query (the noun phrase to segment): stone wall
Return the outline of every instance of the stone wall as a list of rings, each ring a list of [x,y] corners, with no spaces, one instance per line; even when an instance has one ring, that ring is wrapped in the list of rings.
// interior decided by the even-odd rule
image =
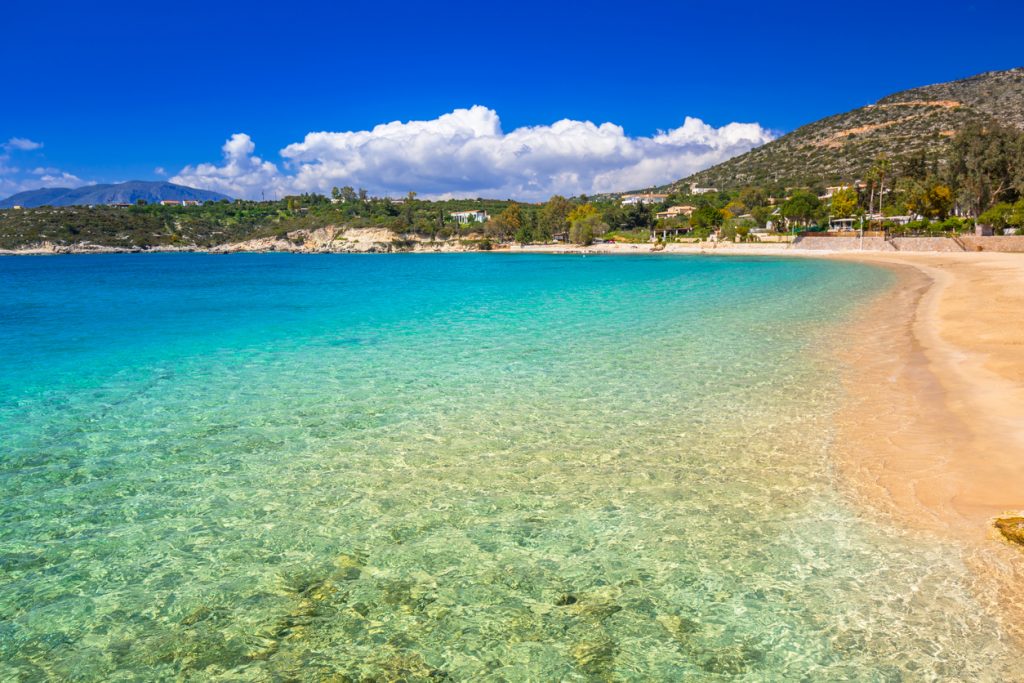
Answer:
[[[793,245],[795,249],[818,250],[847,251],[869,250],[874,251],[894,251],[894,247],[882,237],[864,237],[862,241],[861,237],[836,237],[818,236],[811,234],[799,235]]]
[[[897,250],[902,251],[950,252],[963,252],[964,248],[961,243],[951,238],[939,236],[940,237],[895,237],[891,240]]]
[[[1011,236],[964,236],[960,238],[968,251],[1020,252],[1024,252],[1024,235],[1013,235]]]

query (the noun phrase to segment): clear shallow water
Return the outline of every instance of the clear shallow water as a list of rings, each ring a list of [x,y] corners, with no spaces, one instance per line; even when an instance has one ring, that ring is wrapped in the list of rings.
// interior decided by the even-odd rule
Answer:
[[[1008,680],[1022,677],[1018,656],[972,598],[969,576],[955,549],[901,535],[858,514],[837,491],[828,458],[829,412],[839,398],[825,350],[847,343],[838,327],[855,303],[891,284],[888,273],[854,264],[802,260],[481,255],[377,256],[175,255],[0,259],[0,678],[318,680],[344,674],[353,679],[558,680]]]

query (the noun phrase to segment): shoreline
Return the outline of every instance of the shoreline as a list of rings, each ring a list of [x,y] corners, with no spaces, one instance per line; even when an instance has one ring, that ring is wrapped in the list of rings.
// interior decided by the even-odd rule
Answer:
[[[974,538],[988,534],[991,518],[1024,509],[1024,358],[1019,337],[1012,332],[1024,328],[1024,256],[979,253],[937,254],[842,254],[838,258],[895,269],[898,281],[882,301],[871,302],[851,333],[873,343],[859,345],[846,359],[850,397],[861,409],[856,420],[848,421],[861,432],[871,431],[877,451],[872,460],[859,459],[858,466],[869,471],[892,497],[890,505],[912,513],[916,525]]]
[[[476,239],[433,240],[410,234],[397,234],[378,228],[340,229],[328,227],[311,231],[301,230],[284,237],[256,238],[241,242],[220,244],[210,247],[164,245],[151,247],[112,247],[86,243],[59,245],[48,242],[18,249],[0,249],[0,256],[39,256],[89,254],[126,254],[193,253],[220,255],[243,253],[283,253],[312,255],[333,254],[462,253],[608,255],[652,254],[762,256],[801,256],[896,257],[919,254],[996,253],[1024,253],[1024,236],[994,237],[965,237],[957,243],[960,250],[951,250],[947,239],[937,243],[934,238],[922,237],[899,238],[905,241],[899,247],[877,244],[859,245],[843,238],[825,238],[805,244],[801,242],[677,242],[665,244],[610,242],[585,246],[562,243],[536,244],[499,244],[483,250]]]
[[[842,359],[845,400],[837,410],[834,459],[842,491],[853,498],[856,508],[881,517],[884,523],[954,544],[976,581],[972,589],[983,608],[1000,617],[1010,637],[1024,644],[1024,548],[1005,539],[994,527],[994,519],[1024,510],[1024,362],[1018,330],[1024,329],[1024,255],[982,253],[836,254],[837,258],[889,268],[898,279],[890,289],[860,310],[846,333],[857,341]]]

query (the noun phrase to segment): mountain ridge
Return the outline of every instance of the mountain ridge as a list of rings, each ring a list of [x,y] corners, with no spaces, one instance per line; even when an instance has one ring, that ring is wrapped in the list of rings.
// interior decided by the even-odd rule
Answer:
[[[810,122],[760,147],[656,189],[668,192],[681,191],[690,184],[721,189],[732,189],[752,185],[800,186],[848,182],[861,178],[880,153],[895,158],[918,154],[934,157],[942,153],[957,132],[972,123],[992,123],[1024,130],[1024,66],[1006,70],[986,72],[962,79],[918,87],[884,96],[872,104]]]
[[[0,201],[0,208],[11,208],[15,206],[30,208],[45,206],[103,205],[117,203],[135,204],[140,199],[150,203],[158,202],[162,200],[178,200],[217,201],[230,198],[220,193],[194,188],[165,181],[143,181],[135,180],[121,183],[87,185],[76,188],[43,188],[20,192]]]

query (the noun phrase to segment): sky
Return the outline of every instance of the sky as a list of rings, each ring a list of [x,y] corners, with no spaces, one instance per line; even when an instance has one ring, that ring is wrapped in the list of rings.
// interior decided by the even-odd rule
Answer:
[[[894,91],[1024,65],[1019,29],[1024,23],[1024,4],[1018,1],[809,3],[721,2],[573,3],[537,2],[500,3],[288,2],[63,3],[5,0],[0,18],[0,197],[25,189],[159,178],[255,199],[350,185],[378,195],[477,196],[539,200],[551,195],[623,190],[670,182],[822,117],[865,105]]]

